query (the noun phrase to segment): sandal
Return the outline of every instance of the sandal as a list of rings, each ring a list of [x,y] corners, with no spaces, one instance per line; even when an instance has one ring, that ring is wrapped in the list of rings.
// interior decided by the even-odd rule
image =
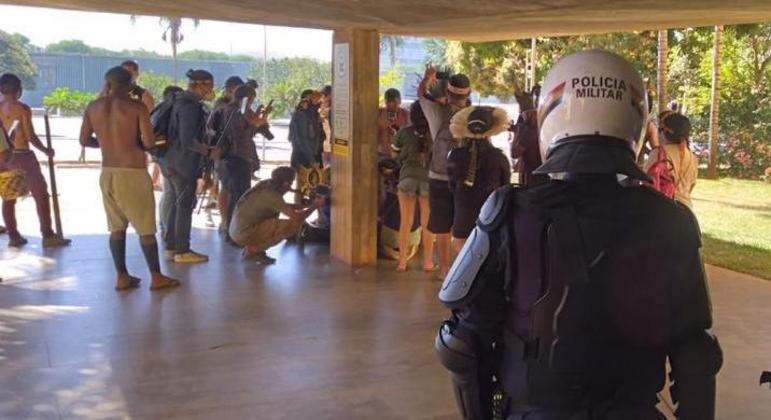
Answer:
[[[115,288],[116,291],[124,291],[138,288],[141,282],[141,279],[136,277],[130,276],[129,277],[129,281],[125,285],[121,286],[116,285]]]
[[[177,287],[181,285],[180,281],[176,280],[177,279],[166,278],[164,282],[160,284],[153,284],[150,288],[150,290],[154,291],[166,289],[173,288]]]

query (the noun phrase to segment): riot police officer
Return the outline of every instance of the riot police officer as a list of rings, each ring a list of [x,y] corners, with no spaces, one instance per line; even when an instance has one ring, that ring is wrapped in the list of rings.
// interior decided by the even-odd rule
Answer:
[[[722,353],[715,337],[709,332],[712,322],[706,277],[700,255],[700,232],[692,212],[642,184],[647,177],[635,164],[636,149],[647,115],[645,88],[640,76],[626,60],[602,50],[578,52],[559,61],[547,75],[539,104],[540,145],[544,163],[536,172],[551,176],[549,183],[531,188],[504,187],[491,195],[482,210],[475,230],[458,256],[439,293],[440,301],[452,310],[452,316],[442,324],[435,342],[440,361],[451,373],[457,403],[463,419],[659,419],[658,392],[664,387],[666,358],[671,364],[671,389],[678,419],[714,419],[715,377],[722,363]]]

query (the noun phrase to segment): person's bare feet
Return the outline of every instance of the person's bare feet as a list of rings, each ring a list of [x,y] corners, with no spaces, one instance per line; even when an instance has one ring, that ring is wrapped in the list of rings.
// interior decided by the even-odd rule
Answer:
[[[115,290],[118,291],[123,291],[138,288],[141,282],[141,279],[132,276],[127,273],[119,273],[117,279]]]
[[[159,290],[178,287],[181,283],[177,280],[166,276],[160,273],[152,273],[152,280],[150,290]]]
[[[428,263],[424,263],[423,269],[425,273],[432,273],[438,271],[439,267],[432,262],[426,262]]]
[[[397,265],[396,270],[398,272],[406,272],[407,270],[407,262],[405,261],[406,262],[399,261]]]

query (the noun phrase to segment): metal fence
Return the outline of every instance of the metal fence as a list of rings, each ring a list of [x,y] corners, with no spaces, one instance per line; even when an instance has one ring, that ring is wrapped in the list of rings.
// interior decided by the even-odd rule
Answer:
[[[139,64],[141,71],[167,75],[173,78],[174,68],[173,60],[169,58],[142,58],[122,56],[100,56],[69,54],[32,53],[31,57],[38,69],[35,89],[26,91],[23,99],[32,107],[42,107],[43,97],[58,87],[64,87],[91,92],[99,92],[104,84],[103,74],[110,68],[128,59],[135,59]],[[216,83],[221,83],[228,77],[234,75],[245,77],[251,73],[251,63],[244,61],[235,61],[177,60],[177,80],[185,80],[185,72],[191,68],[199,68],[208,70],[213,74]]]

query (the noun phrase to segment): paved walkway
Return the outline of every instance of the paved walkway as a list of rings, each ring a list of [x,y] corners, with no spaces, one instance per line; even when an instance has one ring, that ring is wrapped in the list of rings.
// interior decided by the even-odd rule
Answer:
[[[97,184],[98,170],[62,168],[59,172],[66,234],[75,240],[71,248],[48,251],[40,249],[31,199],[21,203],[19,211],[23,231],[30,233],[31,245],[21,251],[8,250],[0,238],[0,347],[0,419],[60,418],[369,419],[456,419],[447,375],[435,360],[432,343],[436,328],[445,313],[435,299],[438,284],[417,271],[398,276],[387,261],[379,267],[352,271],[331,261],[325,247],[284,246],[270,251],[280,262],[269,269],[240,262],[237,251],[222,243],[214,231],[205,228],[201,217],[196,218],[193,247],[212,256],[211,263],[191,267],[165,266],[184,283],[176,291],[151,293],[146,286],[129,293],[116,293]],[[719,378],[718,412],[721,419],[771,419],[771,390],[757,386],[761,369],[771,370],[771,283],[714,267],[709,267],[717,331],[727,359]],[[135,235],[129,236],[128,269],[148,280]]]

